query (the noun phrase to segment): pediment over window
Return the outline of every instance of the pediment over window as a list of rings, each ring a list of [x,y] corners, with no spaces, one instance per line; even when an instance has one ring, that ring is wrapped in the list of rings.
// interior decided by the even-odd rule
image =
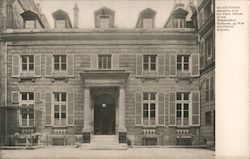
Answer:
[[[69,17],[68,13],[60,9],[56,11],[52,14],[52,15],[55,21],[55,28],[72,28],[72,24]]]
[[[95,28],[114,28],[114,20],[115,12],[112,10],[106,7],[103,7],[101,8],[96,11],[95,12]]]
[[[157,12],[149,8],[146,9],[140,12],[139,16],[137,21],[136,28],[154,28],[154,21],[156,13]]]
[[[44,28],[44,26],[38,14],[39,13],[36,13],[30,10],[26,10],[28,11],[23,12],[21,15],[24,21],[24,28],[37,28],[41,27]]]

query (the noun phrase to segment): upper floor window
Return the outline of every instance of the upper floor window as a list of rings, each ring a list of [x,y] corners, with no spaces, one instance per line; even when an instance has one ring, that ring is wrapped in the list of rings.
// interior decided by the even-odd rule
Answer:
[[[100,28],[109,28],[110,24],[110,17],[108,16],[100,16]]]
[[[111,69],[111,55],[98,55],[98,68],[101,69]]]
[[[153,28],[153,19],[151,18],[143,18],[143,28]]]
[[[154,92],[143,92],[143,125],[156,125],[156,93]]]
[[[214,100],[215,96],[215,83],[214,85],[215,81],[214,76],[210,76],[212,77],[206,79],[206,101],[210,101]]]
[[[65,19],[56,19],[55,21],[56,25],[55,23],[56,26],[54,27],[59,28],[66,28],[66,23]]]
[[[189,125],[189,107],[190,107],[189,103],[190,103],[189,99],[190,93],[188,92],[177,92],[176,95],[176,119],[177,125],[183,126],[184,125]]]
[[[174,28],[185,28],[185,19],[179,18],[174,18],[174,24],[173,22]]]
[[[19,103],[23,106],[22,107],[20,111],[20,118],[21,118],[20,122],[20,126],[34,126],[34,108],[33,110],[34,102],[34,93],[32,92],[22,92],[21,95],[21,103]]]
[[[158,56],[154,55],[144,55],[143,58],[143,70],[146,71],[156,71],[156,57]]]
[[[205,40],[205,50],[207,58],[207,59],[211,59],[213,54],[213,50],[214,46],[213,41],[213,34],[209,35]]]
[[[177,55],[177,71],[185,72],[189,72],[190,66],[189,62],[190,64],[190,55]]]
[[[66,125],[67,111],[67,96],[66,92],[58,92],[54,93],[54,110],[53,108],[54,112],[54,125],[59,126],[64,126]]]
[[[65,71],[66,69],[66,55],[54,55],[54,70],[57,71]]]
[[[207,111],[209,112],[205,112],[205,125],[211,125],[212,123],[212,115],[211,111]]]
[[[33,71],[34,69],[34,56],[32,55],[23,55],[22,57],[21,55],[22,63],[22,71]]]
[[[25,28],[30,29],[36,28],[35,24],[35,20],[25,20]]]

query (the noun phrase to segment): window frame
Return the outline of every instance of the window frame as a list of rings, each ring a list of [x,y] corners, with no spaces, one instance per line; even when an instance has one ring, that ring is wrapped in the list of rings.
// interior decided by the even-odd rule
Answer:
[[[214,47],[213,37],[213,33],[211,33],[206,37],[205,42],[205,51],[206,59],[208,60],[212,59],[214,53],[213,49],[214,51],[213,47]]]
[[[111,70],[112,68],[112,54],[98,54],[98,69],[101,70]],[[105,65],[105,69],[104,67]]]
[[[190,119],[192,118],[191,109],[192,111],[191,106],[192,106],[191,101],[191,94],[193,93],[189,92],[181,91],[183,92],[176,92],[175,107],[176,113],[176,126],[190,126],[191,124]],[[184,123],[185,119],[183,118],[187,118],[188,125]],[[185,94],[188,94],[188,100],[185,99]],[[178,94],[181,94],[181,99],[178,99]],[[188,104],[188,109],[185,109],[185,105]],[[178,118],[180,118],[180,123],[181,121],[180,125],[178,122]],[[187,111],[188,115],[188,116],[185,117],[185,114]],[[178,117],[178,112],[180,113],[180,117]],[[178,104],[180,107],[180,109],[178,109]]]
[[[147,54],[149,55],[143,55],[143,72],[157,72],[157,71],[158,67],[157,69],[158,60],[157,55]],[[153,57],[155,57],[155,61],[153,63],[152,61]],[[149,65],[148,66],[148,68],[145,68],[145,64]],[[147,60],[149,61],[145,62],[145,58],[149,59]],[[154,65],[154,69],[152,69],[152,65]]]
[[[208,77],[205,82],[206,82],[205,89],[205,94],[206,92],[205,97],[206,102],[213,101],[215,98],[215,80],[214,76],[215,78],[214,74],[213,76]],[[213,82],[213,86],[212,84]]]
[[[176,59],[176,68],[177,72],[187,73],[191,73],[192,64],[191,61],[191,55],[183,54],[177,54]],[[178,57],[181,57],[181,62],[178,61]],[[185,57],[188,57],[188,62],[185,61]],[[185,65],[187,65],[188,63],[188,69],[185,69]],[[181,69],[178,69],[178,65],[181,65]]]
[[[146,29],[151,29],[154,28],[154,19],[150,17],[144,17],[142,18],[142,27]],[[150,26],[148,24],[149,24],[148,20],[152,20],[150,21],[151,23],[150,23],[151,25]],[[148,25],[145,25],[145,22],[147,22],[146,24]],[[145,21],[145,20],[147,20]]]
[[[20,122],[19,126],[22,127],[34,127],[35,125],[35,112],[33,108],[35,103],[34,96],[35,93],[33,92],[20,92],[20,103],[21,107],[25,109],[30,108],[32,108],[32,112],[28,113],[22,113],[21,109],[19,112],[20,116]],[[26,99],[23,99],[23,95],[26,94]],[[26,119],[23,119],[23,115],[26,114]],[[23,121],[26,120],[26,124],[24,125]],[[31,117],[31,114],[33,114],[33,119]],[[33,125],[31,124],[32,120],[33,120]]]
[[[67,113],[68,108],[67,101],[67,96],[68,96],[67,92],[53,92],[53,108],[52,106],[53,112],[52,110],[53,116],[53,125],[57,127],[62,127],[67,126],[67,117],[68,111]],[[65,95],[65,100],[62,100],[63,97],[61,96]],[[58,106],[58,110],[55,110],[55,107]],[[57,102],[56,97],[58,94],[58,100]],[[57,112],[59,116],[57,117],[56,117],[55,113],[56,115]],[[65,117],[62,117],[62,114],[65,114]],[[58,125],[55,120],[58,119]],[[63,108],[65,105],[65,110],[63,110],[62,106]],[[64,122],[63,124],[63,120],[64,118]]]
[[[185,19],[183,18],[174,18],[173,21],[173,28],[185,28],[186,27],[185,23]]]
[[[21,55],[21,67],[20,67],[22,72],[34,72],[35,68],[34,69],[35,66],[34,55]],[[22,67],[25,65],[26,66],[26,70]],[[26,59],[26,63],[24,63],[24,61],[22,60]],[[33,60],[32,62],[31,58],[32,56]],[[30,66],[34,67],[32,68],[32,70]]]
[[[205,125],[207,126],[211,126],[212,124],[212,112],[210,111],[206,111],[205,114]]]
[[[66,19],[55,19],[55,28],[60,28],[58,29],[62,28],[60,29],[65,28],[66,28]],[[64,22],[64,26],[62,27],[57,25],[59,24],[56,22]],[[58,23],[61,24],[63,23]]]
[[[67,55],[53,55],[53,70],[57,72],[63,72],[67,71]],[[63,61],[62,60],[63,57],[65,57],[65,62]],[[57,63],[56,59],[57,57],[59,61]],[[65,65],[65,69],[61,67],[64,65]],[[56,65],[58,65],[58,68],[56,68]]]
[[[105,29],[110,28],[110,22],[111,24],[110,16],[108,15],[100,15],[99,17],[99,21],[100,27],[101,29]],[[103,21],[101,20],[105,20],[103,19],[107,20],[108,23],[105,22],[107,21]],[[104,22],[106,23],[103,23]],[[106,25],[103,25],[104,24]]]
[[[24,28],[27,29],[35,29],[36,27],[36,19],[25,19],[24,22]],[[32,27],[27,27],[27,22],[33,22]],[[31,26],[30,24],[29,26]]]
[[[157,92],[142,92],[142,125],[147,126],[154,126],[158,125],[158,116],[157,112],[158,108],[158,103],[157,99],[158,95]],[[147,110],[144,109],[144,104],[147,105]],[[144,98],[144,95],[147,95],[147,99]],[[154,97],[154,99],[152,99],[151,95],[155,96]],[[147,113],[147,115],[146,117],[144,113]],[[147,123],[145,123],[145,120],[147,120]],[[151,108],[154,107],[154,109]]]

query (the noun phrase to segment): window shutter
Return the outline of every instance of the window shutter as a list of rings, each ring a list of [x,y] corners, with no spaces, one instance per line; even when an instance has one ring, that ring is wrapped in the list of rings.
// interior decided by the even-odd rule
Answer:
[[[35,77],[40,77],[41,75],[41,55],[34,55],[34,63]]]
[[[67,72],[69,77],[74,77],[74,55],[67,55]]]
[[[96,54],[91,54],[90,57],[90,68],[93,69],[97,69],[98,67],[98,55]]]
[[[53,72],[52,71],[52,56],[50,55],[45,55],[45,62],[46,60],[45,65],[46,63],[45,70],[45,76],[48,77],[52,76]]]
[[[74,93],[72,92],[68,92],[67,99],[67,103],[68,101],[67,106],[67,122],[68,124],[66,125],[70,126],[73,126],[74,124]]]
[[[192,92],[192,125],[195,126],[199,126],[200,124],[200,98],[199,100],[200,96],[200,92],[198,91],[194,91],[196,92]]]
[[[158,99],[158,125],[165,125],[165,96],[164,92],[159,92]]]
[[[160,77],[164,77],[165,75],[165,54],[160,54],[158,57],[158,74]]]
[[[205,67],[205,56],[204,51],[205,53],[204,48],[204,40],[202,40],[200,44],[200,52],[199,50],[200,54],[200,65],[201,69]]]
[[[197,54],[193,54],[192,57],[192,76],[195,77],[199,76],[199,55]]]
[[[15,91],[12,91],[11,94],[11,102],[14,103],[19,103],[19,92]]]
[[[170,98],[168,99],[170,99],[169,112],[169,126],[175,126],[176,124],[176,101],[175,103],[176,99],[176,94],[175,92],[171,92],[170,94]]]
[[[19,69],[20,65],[20,62],[19,57],[20,59],[19,55],[13,55],[12,58],[12,77],[19,77],[20,73]]]
[[[170,54],[170,68],[169,66],[170,70],[169,71],[170,75],[168,76],[172,77],[176,77],[177,71],[177,60],[176,55],[172,54],[171,56]]]
[[[143,72],[142,73],[143,69],[143,58],[141,54],[137,54],[136,57],[136,75],[137,77],[141,77]]]
[[[46,112],[45,110],[46,118],[46,123],[44,124],[48,125],[52,125],[52,93],[50,92],[46,92],[45,97],[45,106]]]
[[[37,103],[41,102],[41,92],[37,91],[33,93],[35,94],[34,95],[35,103]]]
[[[136,117],[135,121],[135,125],[142,125],[142,93],[140,92],[135,92],[135,119]]]
[[[112,69],[119,69],[119,55],[117,54],[112,54]]]

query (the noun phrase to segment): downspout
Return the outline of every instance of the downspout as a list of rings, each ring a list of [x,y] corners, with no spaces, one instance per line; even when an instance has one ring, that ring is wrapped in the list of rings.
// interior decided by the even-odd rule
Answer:
[[[7,103],[8,105],[7,98],[8,100],[7,95],[7,84],[8,86],[7,81],[8,83],[7,77],[8,73],[7,72],[7,42],[5,42],[4,55],[4,65],[5,69],[4,67],[5,70],[4,77],[5,75],[4,79],[5,87],[4,91],[5,89],[5,99],[4,103],[5,107],[5,144],[7,144],[7,127],[8,129],[7,121],[8,117],[7,110]]]

